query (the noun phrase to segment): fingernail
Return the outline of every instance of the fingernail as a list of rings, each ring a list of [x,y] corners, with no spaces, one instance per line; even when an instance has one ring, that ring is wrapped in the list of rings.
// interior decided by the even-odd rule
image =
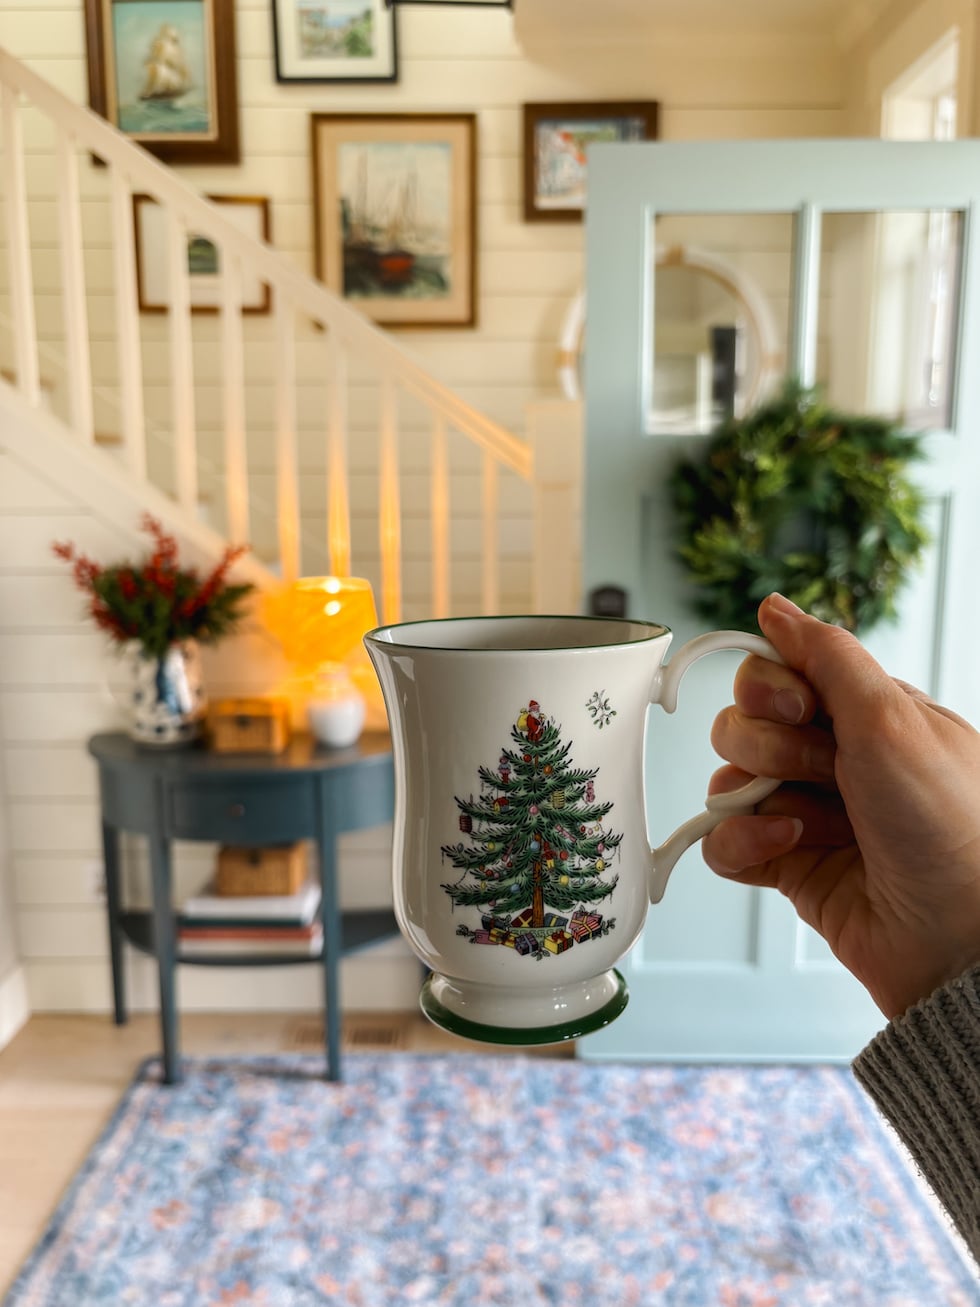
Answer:
[[[803,610],[790,600],[778,592],[774,592],[769,595],[768,600],[769,605],[777,611],[788,616],[795,616],[804,615]]]
[[[790,846],[796,843],[802,834],[803,828],[803,822],[800,818],[773,817],[766,820],[765,829],[765,837],[774,845],[781,845]]]
[[[774,694],[773,701],[774,709],[781,719],[790,724],[799,724],[803,719],[806,710],[806,706],[801,696],[794,691],[787,689],[781,689]]]

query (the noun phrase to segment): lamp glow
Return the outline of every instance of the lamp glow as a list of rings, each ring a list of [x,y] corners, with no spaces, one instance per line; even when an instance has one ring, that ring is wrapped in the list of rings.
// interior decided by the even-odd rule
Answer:
[[[355,684],[346,661],[359,647],[364,634],[378,624],[371,584],[361,577],[301,577],[266,601],[266,621],[296,673],[312,685],[306,707],[312,735],[330,747],[345,747],[355,742],[363,729],[366,713],[365,698]]]

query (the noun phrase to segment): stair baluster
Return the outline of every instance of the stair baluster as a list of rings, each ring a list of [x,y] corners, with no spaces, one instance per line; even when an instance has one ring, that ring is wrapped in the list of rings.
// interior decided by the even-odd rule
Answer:
[[[120,418],[124,458],[134,476],[143,482],[147,474],[143,371],[140,326],[138,308],[132,185],[120,165],[111,163],[111,201],[113,238],[114,298]]]
[[[60,259],[64,326],[66,342],[69,412],[72,427],[84,443],[93,443],[95,438],[88,319],[85,284],[83,241],[81,221],[77,141],[56,124],[58,168],[59,172],[58,205]]]
[[[386,372],[381,381],[380,427],[379,524],[379,535],[381,555],[381,596],[382,620],[387,623],[399,622],[402,612],[402,566],[397,397],[394,382],[390,374]]]
[[[276,374],[275,393],[275,413],[278,534],[281,576],[286,583],[295,579],[301,574],[300,513],[300,492],[296,408],[295,310],[289,296],[283,291],[276,294],[274,302]]]
[[[219,264],[221,295],[220,299],[224,436],[226,530],[231,541],[242,542],[250,540],[250,516],[246,435],[244,344],[242,326],[243,279],[241,259],[231,252]]]
[[[447,423],[442,413],[433,412],[431,443],[431,476],[430,499],[432,568],[432,615],[438,619],[450,616],[450,479]]]
[[[485,451],[483,456],[482,477],[482,612],[489,614],[499,612],[499,543],[498,536],[499,514],[499,492],[498,463],[489,452]]]
[[[3,154],[3,172],[9,265],[10,291],[14,332],[14,356],[19,388],[32,406],[40,403],[41,395],[25,170],[20,95],[11,85],[4,83],[2,90]]]
[[[339,578],[351,575],[351,528],[349,494],[348,450],[349,434],[347,395],[348,391],[347,352],[334,329],[327,329],[327,540],[331,573]]]
[[[177,502],[188,513],[195,513],[198,503],[198,473],[197,466],[193,345],[191,331],[191,304],[188,265],[188,229],[183,216],[169,203],[166,207],[167,237],[167,294],[170,348],[171,404],[171,421],[173,433],[176,493]]]

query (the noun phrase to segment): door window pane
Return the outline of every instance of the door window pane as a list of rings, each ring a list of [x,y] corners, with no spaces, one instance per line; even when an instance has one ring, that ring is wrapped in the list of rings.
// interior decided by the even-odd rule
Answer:
[[[648,434],[707,433],[728,416],[743,416],[780,385],[786,369],[788,309],[791,284],[793,217],[789,214],[658,215],[655,224],[656,265],[652,271],[653,312],[652,349],[645,381]]]
[[[826,213],[822,221],[820,318],[818,327],[817,378],[830,403],[838,407],[873,413],[915,429],[946,428],[949,424],[955,360],[955,331],[962,236],[962,214],[947,209],[903,212]]]

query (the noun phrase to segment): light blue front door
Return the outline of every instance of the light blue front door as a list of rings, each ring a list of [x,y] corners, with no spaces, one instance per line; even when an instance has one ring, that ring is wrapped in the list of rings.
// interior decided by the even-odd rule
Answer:
[[[780,370],[868,408],[894,409],[928,432],[926,460],[917,474],[927,493],[933,540],[925,566],[904,593],[899,623],[873,631],[865,641],[893,674],[918,684],[975,722],[980,722],[980,585],[980,346],[977,205],[980,198],[980,142],[909,144],[867,141],[599,145],[590,151],[587,232],[586,456],[583,547],[585,591],[613,582],[627,589],[629,615],[668,624],[678,643],[707,628],[691,609],[691,591],[675,558],[677,540],[665,480],[678,458],[704,447],[704,434],[682,434],[683,422],[662,421],[670,382],[654,353],[653,265],[665,231],[731,231],[736,260],[773,305],[784,347]],[[624,968],[632,991],[628,1009],[610,1028],[580,1042],[582,1057],[606,1058],[843,1060],[854,1056],[884,1020],[861,988],[779,895],[725,883],[707,871],[696,848],[684,856]],[[717,654],[688,673],[674,718],[652,709],[648,741],[648,819],[654,843],[699,809],[715,759],[707,739],[711,720],[729,699],[737,658]],[[957,257],[944,264],[958,282],[938,295],[930,215],[940,212],[955,229]],[[921,344],[937,327],[917,320],[946,303],[952,327],[942,348]],[[944,375],[923,384],[909,361],[922,358]],[[781,299],[774,268],[785,259],[785,298]],[[917,232],[924,258],[904,258]]]

